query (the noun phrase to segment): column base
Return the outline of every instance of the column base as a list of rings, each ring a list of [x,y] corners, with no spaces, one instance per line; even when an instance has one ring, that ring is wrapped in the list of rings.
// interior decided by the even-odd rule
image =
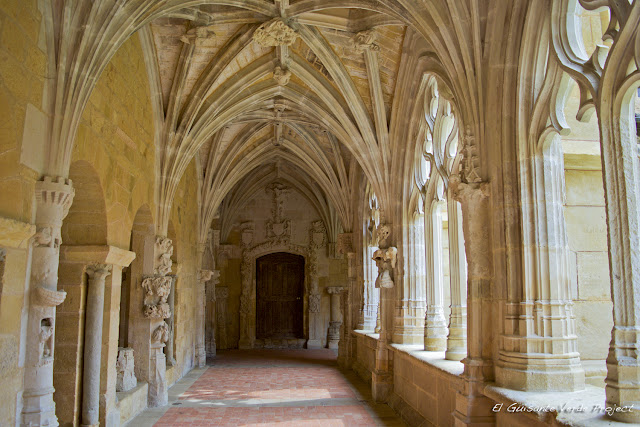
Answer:
[[[52,388],[42,391],[34,391],[30,392],[26,391],[23,394],[24,405],[22,411],[21,417],[22,417],[21,425],[25,427],[38,425],[44,425],[52,427],[56,427],[59,425],[57,417],[55,413],[55,405],[53,398],[54,389]]]
[[[445,353],[445,360],[459,361],[463,360],[467,355],[467,350],[466,346],[464,347],[455,347],[447,348],[447,349]]]
[[[453,412],[454,424],[455,427],[471,426],[478,427],[492,427],[496,425],[495,414],[492,410],[494,403],[492,400],[484,396],[469,396],[458,392],[456,396],[455,411]]]
[[[375,370],[371,373],[372,377],[371,387],[372,395],[374,401],[379,403],[383,403],[387,401],[391,395],[393,391],[393,372]]]
[[[531,391],[563,391],[568,392],[582,390],[585,386],[585,374],[581,364],[578,353],[572,353],[561,355],[548,355],[501,352],[495,371],[496,381],[499,386],[516,390]]]
[[[612,413],[611,419],[622,422],[640,424],[640,389],[637,384],[640,384],[640,367],[638,364],[638,359],[634,357],[625,357],[623,363],[610,363],[616,361],[611,351],[607,365],[606,391],[606,406],[613,408],[621,408]]]
[[[196,351],[196,357],[195,363],[197,367],[201,368],[206,366],[206,362],[207,354],[203,347],[201,348]]]
[[[314,339],[308,339],[306,345],[307,349],[319,349],[323,348],[321,341],[322,340]]]

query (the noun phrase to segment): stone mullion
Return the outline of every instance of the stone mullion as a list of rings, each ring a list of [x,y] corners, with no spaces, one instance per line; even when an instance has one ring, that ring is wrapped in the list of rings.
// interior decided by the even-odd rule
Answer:
[[[450,360],[462,360],[467,355],[467,297],[466,293],[467,287],[467,268],[462,226],[462,213],[458,202],[450,195],[447,200],[449,249],[450,280],[451,294],[451,310],[449,326],[449,332],[445,357]]]
[[[442,247],[442,222],[437,207],[437,203],[427,202],[425,198],[425,239],[426,245],[425,249],[426,271],[426,308],[424,338],[425,351],[445,351],[447,331],[443,308],[443,293],[444,287],[443,282]]]
[[[36,183],[36,232],[32,254],[30,285],[30,302],[27,331],[26,358],[24,368],[24,384],[22,418],[21,422],[25,425],[58,425],[53,398],[53,370],[56,306],[64,301],[66,293],[57,290],[58,282],[59,252],[62,221],[67,214],[73,200],[74,192],[71,181],[61,178],[55,181],[50,177],[46,177]]]
[[[82,426],[99,426],[99,410],[101,358],[103,322],[105,295],[105,278],[111,274],[112,266],[105,264],[95,264],[89,266],[86,271],[89,278],[87,289],[84,347],[83,372],[82,401]]]

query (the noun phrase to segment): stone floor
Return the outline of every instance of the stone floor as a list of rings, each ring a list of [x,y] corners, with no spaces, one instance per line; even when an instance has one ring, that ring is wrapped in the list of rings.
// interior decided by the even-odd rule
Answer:
[[[193,370],[169,390],[169,406],[149,409],[130,421],[129,426],[275,426],[405,426],[388,405],[373,403],[368,386],[352,372],[341,372],[337,366],[335,353],[330,350],[232,350],[221,352],[205,368]]]

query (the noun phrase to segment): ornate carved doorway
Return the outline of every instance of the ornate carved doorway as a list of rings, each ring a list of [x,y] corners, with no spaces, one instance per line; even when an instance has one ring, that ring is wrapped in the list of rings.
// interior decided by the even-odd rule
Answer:
[[[303,256],[283,252],[279,252],[260,257],[256,261],[256,339],[285,339],[304,338],[303,320],[304,286],[304,267],[305,261]]]

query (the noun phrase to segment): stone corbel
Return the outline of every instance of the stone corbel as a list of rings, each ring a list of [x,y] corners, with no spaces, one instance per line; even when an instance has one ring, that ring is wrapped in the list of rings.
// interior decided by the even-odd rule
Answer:
[[[286,86],[289,82],[292,74],[291,71],[281,66],[276,66],[274,69],[273,74],[273,78],[279,86]]]
[[[35,288],[33,295],[34,301],[33,299],[34,304],[46,307],[55,307],[61,304],[65,299],[67,294],[63,291],[59,291],[53,290],[40,286]]]
[[[376,38],[376,34],[374,30],[370,29],[371,30],[362,31],[356,34],[351,40],[351,46],[353,50],[357,53],[362,53],[366,50],[379,51],[380,47],[375,43]]]

